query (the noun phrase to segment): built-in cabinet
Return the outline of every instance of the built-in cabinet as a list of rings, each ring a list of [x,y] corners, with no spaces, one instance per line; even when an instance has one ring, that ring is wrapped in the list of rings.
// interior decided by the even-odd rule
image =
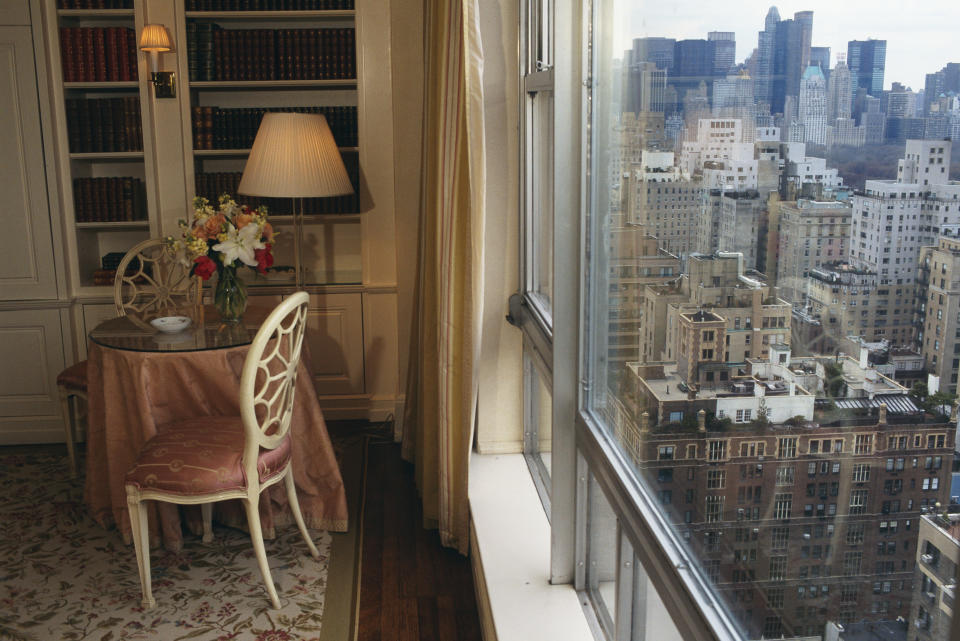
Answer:
[[[324,110],[339,129],[338,144],[357,187],[356,198],[307,209],[302,262],[311,296],[309,341],[314,377],[327,416],[381,419],[398,411],[397,259],[395,237],[393,92],[390,61],[390,3],[358,0],[355,9],[319,11],[195,11],[182,0],[133,0],[126,9],[62,9],[55,0],[17,0],[0,6],[0,104],[6,117],[0,120],[0,135],[12,144],[0,163],[5,202],[0,250],[0,359],[5,365],[0,384],[0,443],[58,441],[62,432],[54,380],[61,368],[86,356],[86,332],[113,313],[112,289],[105,281],[105,255],[123,252],[144,238],[178,234],[177,220],[189,217],[193,198],[214,173],[238,178],[249,150],[249,144],[199,143],[195,126],[198,108],[221,108],[231,117],[248,117],[261,108]],[[212,78],[196,73],[196,34],[213,30],[264,30],[240,35],[276,38],[283,31],[313,30],[345,39],[353,49],[346,75],[339,61],[319,79],[298,71],[296,78]],[[146,57],[134,45],[144,24],[163,23],[174,41],[174,51],[160,56],[160,69],[176,73],[176,98],[155,98]],[[250,304],[272,305],[294,291],[292,280],[279,273],[265,277],[249,274]],[[286,201],[267,203],[278,230],[277,263],[294,267],[293,222]],[[79,70],[71,56],[92,39],[114,72]],[[108,121],[124,129],[110,133],[108,141],[91,142],[91,126],[103,133]],[[220,56],[236,56],[236,45],[222,47]],[[296,45],[309,52],[309,38]]]

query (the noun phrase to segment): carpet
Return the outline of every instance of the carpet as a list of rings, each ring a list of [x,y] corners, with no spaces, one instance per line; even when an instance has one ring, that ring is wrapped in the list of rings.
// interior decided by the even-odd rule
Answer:
[[[205,546],[196,535],[185,534],[183,549],[176,554],[159,548],[151,551],[153,589],[157,607],[145,612],[140,606],[140,584],[133,547],[124,545],[117,530],[105,530],[91,519],[83,502],[83,479],[70,479],[62,448],[51,446],[31,448],[37,452],[9,454],[0,449],[0,625],[0,641],[45,641],[49,639],[115,641],[143,639],[218,641],[236,639],[260,641],[329,640],[355,627],[355,551],[362,463],[365,441],[335,439],[351,507],[351,532],[339,536],[335,547],[330,532],[310,531],[321,557],[313,560],[296,527],[287,528],[265,546],[282,609],[271,609],[248,534],[214,524],[216,541]],[[332,546],[337,556],[333,608],[326,612]]]

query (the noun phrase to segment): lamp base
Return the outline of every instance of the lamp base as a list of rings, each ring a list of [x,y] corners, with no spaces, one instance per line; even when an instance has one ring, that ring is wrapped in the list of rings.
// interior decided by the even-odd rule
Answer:
[[[164,71],[166,72],[151,72],[151,81],[154,85],[155,95],[156,98],[176,98],[175,80],[175,76],[174,72]]]

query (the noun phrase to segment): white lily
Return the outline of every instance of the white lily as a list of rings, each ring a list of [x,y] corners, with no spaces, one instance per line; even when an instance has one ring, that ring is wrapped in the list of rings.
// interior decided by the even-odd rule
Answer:
[[[255,258],[255,250],[264,248],[265,244],[260,239],[260,234],[257,225],[249,224],[239,230],[230,224],[227,231],[225,240],[213,246],[214,250],[223,253],[223,265],[230,265],[237,259],[249,266],[256,267],[258,263]]]

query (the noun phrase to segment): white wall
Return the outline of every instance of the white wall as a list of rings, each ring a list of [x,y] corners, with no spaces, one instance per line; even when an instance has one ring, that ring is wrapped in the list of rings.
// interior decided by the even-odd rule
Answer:
[[[486,141],[486,225],[485,242],[483,336],[479,374],[480,382],[478,410],[477,450],[482,453],[517,452],[522,450],[522,344],[520,331],[506,322],[507,298],[519,288],[519,207],[518,68],[518,3],[507,0],[479,2],[484,64],[483,86]]]

